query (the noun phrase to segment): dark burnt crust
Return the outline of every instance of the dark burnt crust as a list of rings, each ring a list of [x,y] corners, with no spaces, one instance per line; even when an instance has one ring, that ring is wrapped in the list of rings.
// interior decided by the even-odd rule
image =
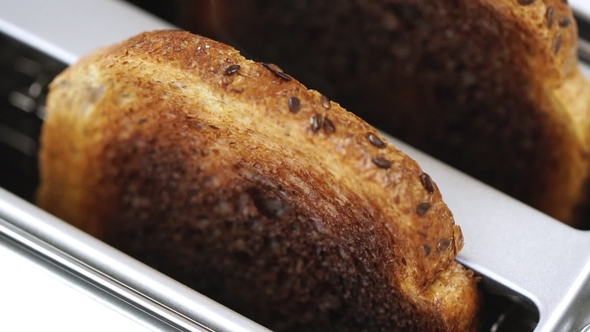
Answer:
[[[197,290],[275,330],[288,331],[314,330],[357,331],[363,328],[391,328],[391,310],[407,316],[410,322],[425,314],[404,306],[404,302],[387,298],[383,295],[400,292],[392,287],[389,270],[396,270],[397,262],[387,262],[394,256],[392,240],[383,226],[374,223],[376,216],[373,209],[351,204],[336,207],[335,211],[324,210],[318,203],[333,199],[330,193],[321,192],[301,193],[291,184],[282,183],[283,174],[274,174],[275,167],[256,168],[252,166],[258,160],[234,163],[218,162],[200,173],[190,169],[194,159],[208,159],[202,156],[194,158],[194,149],[187,148],[170,155],[168,144],[145,145],[147,151],[128,151],[134,140],[144,141],[146,137],[136,137],[129,141],[118,142],[106,147],[120,157],[142,158],[140,169],[130,169],[111,179],[120,183],[121,188],[133,187],[136,192],[122,191],[118,196],[128,198],[123,204],[124,215],[117,218],[117,226],[105,237],[106,241]],[[289,169],[289,173],[302,179],[312,187],[326,185],[306,172]],[[145,206],[134,207],[133,201],[139,197],[169,197]],[[401,326],[418,331],[431,331],[431,322],[409,327],[411,323],[402,321]],[[158,141],[177,143],[179,139],[159,136]],[[196,189],[183,189],[183,184],[204,183]],[[181,182],[163,174],[184,174]],[[162,132],[173,132],[165,126],[158,126]],[[354,193],[350,193],[349,201],[355,202]],[[148,165],[159,165],[157,172]],[[168,212],[175,211],[172,218]],[[158,179],[152,182],[144,179]],[[351,308],[365,308],[359,311]]]
[[[276,143],[276,151],[269,152],[268,158],[261,158],[260,166],[264,163],[275,169],[286,168],[291,170],[295,167],[305,167],[311,172],[310,165],[295,160],[304,160],[317,163],[316,176],[330,175],[320,167],[327,162],[321,154],[330,155],[330,151],[344,144],[343,140],[352,140],[342,148],[340,160],[351,162],[365,184],[374,183],[378,186],[394,189],[391,194],[406,196],[396,204],[410,219],[420,219],[410,228],[426,233],[429,240],[437,242],[442,237],[453,237],[452,218],[438,191],[435,195],[427,195],[419,179],[421,171],[416,163],[401,153],[391,143],[386,151],[371,148],[362,135],[356,135],[373,129],[357,117],[335,106],[326,112],[343,129],[337,133],[327,135],[324,131],[317,133],[307,123],[310,116],[322,110],[317,93],[311,93],[297,82],[286,82],[271,71],[265,71],[259,63],[246,64],[230,47],[188,34],[154,33],[150,35],[141,36],[119,46],[121,50],[113,49],[106,63],[122,61],[128,56],[145,57],[147,62],[154,58],[158,62],[165,62],[181,68],[194,68],[198,62],[199,79],[218,84],[219,88],[229,88],[219,77],[226,63],[242,63],[242,81],[231,83],[243,87],[247,93],[233,93],[225,97],[227,102],[232,100],[263,104],[265,108],[255,117],[267,117],[265,121],[276,122],[288,135],[285,139],[300,137],[315,146],[314,150],[321,155],[302,155],[303,151],[291,150],[296,144],[289,147]],[[413,275],[419,280],[418,285],[424,286],[452,261],[454,255],[449,252],[426,260],[416,257],[415,262],[423,266],[419,269],[424,275]],[[286,113],[285,99],[296,94],[303,104],[301,112],[283,117]],[[375,167],[371,160],[372,156],[386,157],[396,165],[395,172],[384,172]],[[375,211],[389,208],[386,204],[392,200],[376,192],[376,197],[365,198]],[[239,134],[248,129],[232,127],[232,132],[236,136],[232,144],[239,147],[240,142],[255,145],[249,141],[256,138],[256,133],[249,133],[244,140]],[[431,201],[433,213],[425,217],[412,216],[417,206],[425,200]],[[264,138],[259,138],[259,146],[244,146],[245,158],[254,158],[261,153]],[[166,110],[183,109],[182,98],[179,103],[161,106]],[[224,158],[231,158],[240,150],[234,150]],[[183,51],[177,53],[163,52],[175,48]],[[293,162],[279,167],[281,159]],[[217,130],[212,134],[214,138],[223,137]],[[151,96],[150,109],[157,98]],[[416,248],[406,248],[406,252],[416,252]],[[148,87],[151,95],[158,89]],[[217,146],[220,155],[224,146]],[[430,272],[426,266],[436,267]],[[231,118],[225,125],[232,126]],[[446,223],[436,223],[440,218]],[[125,75],[122,67],[120,76]],[[405,234],[411,238],[415,234]],[[169,103],[177,102],[173,98]]]
[[[365,134],[376,130],[332,102],[328,110],[320,93],[308,90],[294,79],[287,81],[262,64],[246,61],[232,48],[189,33],[166,31],[143,34],[86,58],[56,79],[49,98],[50,116],[43,130],[42,185],[38,195],[40,206],[206,294],[278,330],[354,331],[362,327],[377,330],[402,331],[461,331],[474,329],[478,298],[474,280],[452,260],[462,246],[462,236],[434,183],[432,193],[424,187],[419,166],[389,143],[385,149],[373,146]],[[105,75],[92,84],[107,86],[94,111],[83,118],[67,95],[95,70]],[[438,276],[449,268],[456,272],[454,280],[464,302],[450,308],[420,299]],[[222,96],[221,101],[188,99],[185,88],[195,83]],[[68,201],[68,190],[75,194],[77,185],[84,188],[79,210],[67,211],[58,201]],[[317,113],[329,118],[337,129],[313,131],[308,118]],[[59,168],[52,158],[72,159],[69,167],[81,170],[81,176]],[[60,134],[75,129],[84,132],[78,140],[59,143]],[[370,160],[377,155],[393,162],[388,170],[376,167]],[[290,112],[287,101],[294,95],[302,102],[300,111]],[[64,196],[54,197],[55,183],[67,183]],[[432,206],[422,217],[415,208],[426,201]],[[179,68],[184,74],[163,82],[160,71],[175,76]],[[452,239],[452,246],[438,250],[440,240]],[[231,65],[240,65],[239,71],[229,76],[224,73]],[[135,94],[128,105],[121,102],[121,94]],[[227,110],[210,117],[220,101]],[[244,107],[238,118],[229,108]],[[433,249],[426,256],[424,244]],[[73,185],[70,176],[80,176]],[[295,270],[298,280],[288,276]],[[243,127],[243,118],[251,121]]]
[[[588,157],[579,157],[588,151],[587,140],[576,137],[574,124],[568,122],[546,94],[557,87],[576,70],[577,27],[567,4],[560,0],[538,0],[522,6],[515,0],[506,1],[404,0],[341,1],[336,5],[331,1],[270,2],[266,1],[228,1],[203,4],[191,13],[200,18],[185,26],[228,42],[250,54],[279,63],[311,87],[321,87],[348,109],[383,130],[517,198],[571,224],[580,224],[573,208],[585,200],[585,195],[565,200],[566,190],[587,177],[569,167],[573,164],[588,165]],[[569,24],[558,24],[569,19]]]

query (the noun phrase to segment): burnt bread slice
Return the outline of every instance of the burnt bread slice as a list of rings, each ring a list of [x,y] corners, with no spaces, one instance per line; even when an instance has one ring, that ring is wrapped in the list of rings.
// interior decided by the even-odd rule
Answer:
[[[348,0],[335,2],[326,0],[278,1],[249,0],[187,1],[183,12],[187,18],[183,26],[234,45],[251,56],[272,61],[297,76],[309,87],[320,87],[330,97],[375,126],[481,180],[571,225],[585,227],[581,207],[588,206],[589,135],[590,121],[590,85],[581,75],[576,58],[577,26],[566,0]]]
[[[463,237],[433,180],[415,162],[381,137],[374,128],[314,90],[309,90],[278,67],[246,60],[234,48],[197,35],[178,31],[158,31],[145,33],[88,55],[56,78],[51,85],[47,103],[48,115],[42,130],[40,160],[41,184],[37,194],[38,205],[44,209],[201,292],[277,331],[476,331],[479,296],[473,274],[453,260],[463,246]]]

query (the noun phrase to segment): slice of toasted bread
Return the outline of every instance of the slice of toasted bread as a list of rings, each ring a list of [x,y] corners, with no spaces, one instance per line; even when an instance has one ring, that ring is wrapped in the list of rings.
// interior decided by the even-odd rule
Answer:
[[[580,207],[588,204],[587,188],[590,165],[590,85],[580,74],[576,60],[577,26],[565,0],[395,0],[295,1],[229,0],[196,2],[187,0],[185,13],[190,20],[184,26],[228,42],[256,57],[279,63],[309,86],[329,86],[327,93],[357,115],[395,136],[513,196],[569,224],[580,226]]]
[[[206,294],[272,328],[283,331],[475,331],[479,297],[473,275],[453,260],[463,245],[463,237],[437,187],[414,161],[381,138],[375,129],[315,91],[308,89],[276,67],[246,60],[235,49],[209,39],[179,31],[149,32],[89,55],[54,79],[48,99],[48,116],[43,128],[40,158],[41,184],[38,193],[39,206]]]

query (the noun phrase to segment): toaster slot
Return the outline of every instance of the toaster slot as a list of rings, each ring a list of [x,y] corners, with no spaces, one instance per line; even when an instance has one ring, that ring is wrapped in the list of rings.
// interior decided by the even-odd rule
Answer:
[[[580,38],[579,45],[579,56],[580,60],[587,64],[590,64],[590,23],[579,16],[575,16],[578,24]]]
[[[34,191],[38,184],[38,175],[37,156],[40,130],[45,113],[44,103],[47,92],[47,85],[66,65],[7,36],[0,34],[0,49],[7,50],[1,54],[0,89],[0,186],[30,202],[34,201]],[[539,313],[533,302],[483,275],[482,285],[486,306],[484,312],[482,332],[505,332],[516,331],[525,332],[533,330],[539,319]]]
[[[29,201],[33,200],[34,192],[38,182],[37,154],[42,120],[45,115],[45,99],[47,92],[47,86],[51,79],[63,70],[66,66],[53,58],[24,45],[5,35],[0,34],[0,99],[0,186]]]

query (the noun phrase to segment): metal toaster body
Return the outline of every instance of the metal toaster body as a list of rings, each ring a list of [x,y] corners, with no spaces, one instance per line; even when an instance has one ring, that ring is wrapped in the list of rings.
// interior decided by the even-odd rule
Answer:
[[[6,188],[0,190],[0,249],[8,248],[20,257],[40,266],[55,277],[152,330],[191,331],[266,331],[266,329],[70,226],[29,203],[37,181],[36,155],[38,148],[39,129],[44,116],[44,99],[49,81],[66,66],[93,49],[119,41],[142,31],[174,27],[119,0],[57,0],[53,1],[21,0],[17,4],[11,0],[0,0],[0,184]],[[511,315],[524,316],[535,332],[562,332],[583,331],[590,322],[590,232],[573,229],[471,178],[391,137],[398,147],[419,162],[425,171],[434,177],[465,235],[466,245],[457,260],[481,274],[483,289],[488,295],[508,298],[517,312]],[[569,0],[580,20],[590,22],[590,3],[585,0]],[[503,312],[489,330],[499,332],[512,313]],[[590,56],[590,48],[582,41],[581,56]],[[590,78],[590,69],[584,66],[584,71]]]

